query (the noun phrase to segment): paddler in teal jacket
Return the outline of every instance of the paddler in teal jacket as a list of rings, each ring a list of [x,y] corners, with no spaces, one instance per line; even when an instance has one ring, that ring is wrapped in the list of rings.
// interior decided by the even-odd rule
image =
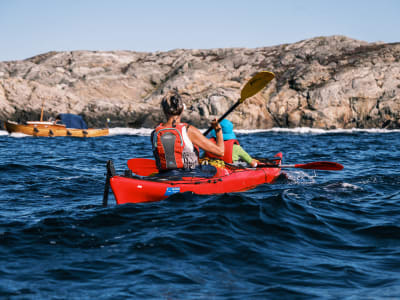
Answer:
[[[220,157],[211,154],[207,152],[205,154],[206,157],[217,158],[224,160],[227,163],[239,164],[242,162],[246,163],[252,167],[257,167],[258,163],[257,160],[253,159],[240,145],[233,130],[233,126],[232,122],[224,118],[220,123],[222,130],[224,142],[224,146],[225,150],[224,152],[224,156]],[[215,130],[212,130],[211,133],[212,136],[211,140],[215,141],[216,137]]]

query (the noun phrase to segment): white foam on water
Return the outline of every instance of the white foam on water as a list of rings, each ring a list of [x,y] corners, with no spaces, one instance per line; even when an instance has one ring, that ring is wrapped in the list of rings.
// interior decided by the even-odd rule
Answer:
[[[289,171],[285,170],[285,172],[289,181],[294,184],[312,184],[316,182],[315,179],[316,175],[317,176],[315,172],[309,171],[311,172],[306,172],[299,170],[291,170]]]
[[[152,128],[127,128],[117,127],[115,128],[110,128],[109,130],[109,134],[110,136],[117,135],[133,135],[146,136],[150,136],[150,135],[153,130]]]
[[[352,184],[344,182],[337,182],[339,183],[335,183],[327,185],[324,189],[330,191],[334,190],[335,191],[362,191],[363,189],[362,187]]]
[[[319,134],[342,133],[346,133],[348,134],[361,132],[370,133],[387,133],[400,132],[400,129],[395,129],[391,130],[387,129],[359,129],[355,128],[351,129],[334,129],[330,130],[305,127],[300,127],[296,128],[282,128],[260,129],[253,129],[249,130],[243,129],[235,129],[234,131],[238,133],[245,134],[249,134],[265,132],[289,133],[306,134]],[[110,135],[150,135],[154,128],[141,128],[137,129],[131,128],[110,128]],[[200,129],[201,133],[208,129]]]
[[[254,129],[250,130],[240,129],[234,130],[235,132],[243,134],[249,134],[265,132],[287,133],[304,134],[322,134],[341,133],[348,134],[361,132],[368,133],[380,133],[384,134],[389,133],[400,132],[400,129],[395,129],[391,130],[387,129],[355,129],[357,128],[349,129],[336,129],[330,130],[320,129],[305,127],[299,127],[297,128],[282,128],[260,129]],[[109,129],[109,136],[122,135],[128,135],[149,136],[153,130],[153,128],[132,128],[117,127]],[[9,136],[18,138],[25,137],[30,137],[30,135],[26,135],[21,133],[13,133]],[[0,130],[0,136],[8,135],[8,132],[4,130]],[[208,129],[200,129],[201,133]]]
[[[12,133],[8,136],[16,138],[33,137],[31,135],[27,135],[22,133]],[[4,135],[8,135],[8,132],[6,131],[5,130],[6,134]]]
[[[83,177],[85,176],[79,175],[77,176],[61,177],[56,177],[57,180],[61,180],[70,181],[76,179],[78,179]]]
[[[373,129],[360,129],[356,128],[348,129],[323,129],[304,127],[299,127],[295,128],[282,128],[260,129],[251,130],[239,129],[235,130],[235,132],[246,134],[256,133],[263,132],[279,132],[287,133],[310,134],[323,134],[340,133],[344,133],[348,134],[361,132],[368,133],[387,133],[400,132],[400,129],[381,129],[377,128]]]
[[[359,186],[352,184],[344,182],[342,183],[341,184],[342,188],[346,190],[363,190],[363,188]]]

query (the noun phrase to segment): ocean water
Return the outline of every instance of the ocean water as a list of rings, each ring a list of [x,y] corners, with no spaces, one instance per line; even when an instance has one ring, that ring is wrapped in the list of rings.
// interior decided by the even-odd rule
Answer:
[[[287,178],[270,185],[264,184],[248,192],[206,196],[176,194],[163,201],[155,203],[117,205],[111,194],[108,208],[102,205],[107,160],[113,160],[118,173],[122,173],[130,157],[151,157],[150,130],[114,128],[110,136],[85,139],[60,137],[50,138],[37,138],[0,132],[0,298],[7,299],[309,299],[400,299],[400,132],[381,130],[346,130],[327,131],[302,128],[290,130],[238,131],[238,137],[243,147],[255,157],[269,157],[283,151],[285,164],[305,163],[316,161],[334,161],[344,165],[344,170],[338,172],[286,169]]]

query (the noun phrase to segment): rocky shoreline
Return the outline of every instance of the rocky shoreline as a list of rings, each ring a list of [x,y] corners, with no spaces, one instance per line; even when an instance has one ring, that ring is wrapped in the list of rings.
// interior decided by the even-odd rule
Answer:
[[[101,52],[94,51],[50,52],[21,61],[0,62],[0,120],[12,120],[17,121],[38,120],[43,102],[45,119],[63,112],[82,114],[91,127],[104,127],[108,117],[111,121],[110,127],[152,127],[162,120],[159,105],[163,92],[175,88],[181,93],[188,108],[183,119],[205,129],[211,118],[220,116],[239,98],[241,89],[250,77],[260,70],[274,71],[276,77],[262,92],[244,102],[228,117],[237,128],[258,129],[277,127],[307,127],[328,129],[341,128],[400,128],[400,43],[368,43],[341,36],[319,37],[290,44],[252,49],[238,48],[200,50],[177,50],[150,53],[126,51]]]

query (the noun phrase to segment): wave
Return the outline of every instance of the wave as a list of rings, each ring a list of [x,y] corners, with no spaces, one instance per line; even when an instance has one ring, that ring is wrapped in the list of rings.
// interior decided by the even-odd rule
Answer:
[[[298,127],[296,128],[282,128],[260,129],[235,129],[235,132],[243,134],[249,134],[267,132],[287,133],[306,134],[321,134],[342,133],[346,134],[357,133],[389,133],[400,132],[400,129],[392,129],[394,130],[386,129],[381,129],[377,128],[373,129],[360,129],[356,128],[348,129],[334,129],[330,130],[305,127]],[[133,135],[150,136],[153,129],[151,128],[141,128],[137,129],[129,128],[110,128],[110,135]],[[207,129],[200,129],[201,132],[203,132]]]
[[[250,134],[267,132],[280,133],[308,134],[325,134],[340,133],[344,134],[363,133],[377,133],[381,134],[394,133],[399,133],[400,129],[381,129],[377,128],[369,129],[360,129],[356,128],[348,129],[322,129],[306,127],[288,128],[278,128],[274,128],[266,129],[235,129],[235,132],[242,134]],[[154,128],[132,128],[116,127],[114,128],[109,128],[110,132],[109,136],[124,135],[151,136],[150,135]],[[21,133],[13,133],[9,136],[18,138],[25,137],[30,137],[30,135],[26,135]],[[7,131],[3,130],[0,130],[0,136],[8,135]],[[200,129],[201,132],[203,132],[207,129]]]
[[[309,129],[279,129],[243,131],[240,137],[253,153],[267,156],[278,148],[293,162],[308,162],[312,160],[329,160],[342,162],[346,168],[340,172],[293,169],[284,169],[288,178],[281,178],[273,184],[264,184],[245,192],[214,195],[176,194],[160,202],[117,205],[114,194],[109,189],[109,207],[101,206],[105,188],[105,163],[109,158],[115,161],[117,170],[125,169],[126,158],[151,156],[151,147],[146,136],[152,129],[111,128],[112,136],[84,140],[19,138],[8,137],[4,130],[0,139],[0,172],[2,180],[0,187],[0,256],[11,258],[2,260],[0,292],[6,298],[54,298],[63,293],[70,298],[95,298],[98,293],[123,296],[127,298],[214,298],[218,299],[311,298],[350,298],[367,298],[398,297],[400,290],[399,268],[400,212],[400,179],[398,175],[400,134],[357,133],[364,130],[346,130],[329,135],[333,131]],[[261,143],[254,143],[254,137],[261,139]],[[127,288],[127,281],[136,283]],[[249,134],[262,131],[271,133]]]
[[[387,133],[400,132],[400,129],[392,129],[394,130],[386,129],[378,129],[380,128],[366,129],[353,128],[349,129],[322,129],[306,127],[298,127],[294,128],[282,128],[260,129],[249,130],[241,129],[235,130],[235,132],[246,134],[252,133],[267,132],[295,133],[302,134],[322,134],[341,133],[345,133],[349,134],[354,133]]]
[[[110,136],[117,135],[133,135],[146,136],[150,136],[150,135],[153,130],[152,128],[127,128],[117,127],[115,128],[110,128],[109,130],[109,134]]]

